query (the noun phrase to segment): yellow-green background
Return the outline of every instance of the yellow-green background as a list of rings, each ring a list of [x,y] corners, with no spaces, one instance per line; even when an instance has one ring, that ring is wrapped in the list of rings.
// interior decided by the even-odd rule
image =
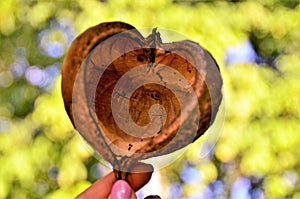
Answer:
[[[192,198],[199,198],[208,191],[213,198],[234,198],[233,191],[238,182],[247,181],[251,186],[244,198],[250,197],[257,198],[300,198],[300,12],[299,1],[284,1],[277,0],[232,2],[224,1],[144,1],[140,0],[128,1],[97,1],[91,0],[47,1],[1,0],[0,5],[0,198],[22,199],[27,198],[72,198],[105,173],[96,169],[97,161],[75,133],[65,112],[60,92],[60,72],[64,54],[53,57],[43,49],[41,38],[61,44],[65,54],[72,39],[87,28],[98,23],[118,20],[126,22],[138,28],[159,27],[176,31],[199,43],[211,52],[220,66],[224,82],[225,103],[226,115],[223,130],[212,155],[207,158],[201,159],[197,156],[201,142],[175,163],[159,171],[163,177],[162,186],[170,189],[181,188],[179,194],[167,197]],[[229,47],[238,45],[249,38],[249,33],[255,31],[260,39],[260,49],[266,53],[273,51],[280,53],[275,62],[281,72],[272,69],[266,65],[259,65],[253,62],[226,65],[224,61],[226,51]],[[52,65],[58,72],[51,83],[43,86],[31,83],[25,78],[27,69],[34,66],[42,70]],[[192,171],[198,171],[200,177],[195,183],[191,177],[190,182],[182,179],[183,173]],[[13,68],[20,62],[28,66],[17,76]],[[63,33],[67,29],[69,34]],[[64,29],[59,25],[64,24]]]

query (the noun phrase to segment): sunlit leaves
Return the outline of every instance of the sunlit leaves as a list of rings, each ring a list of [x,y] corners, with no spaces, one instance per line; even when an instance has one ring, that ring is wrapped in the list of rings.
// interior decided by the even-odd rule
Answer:
[[[264,186],[266,190],[266,196],[270,198],[277,198],[284,197],[287,195],[289,195],[293,188],[293,186],[289,180],[285,177],[278,175],[271,175],[266,178]]]
[[[45,133],[48,137],[54,141],[64,139],[68,137],[73,134],[72,132],[72,125],[68,118],[64,113],[64,106],[61,97],[59,93],[60,89],[59,88],[60,81],[58,79],[56,82],[56,93],[51,95],[40,95],[38,99],[36,100],[35,105],[35,109],[32,115],[32,121],[38,126],[46,128],[46,132]]]
[[[53,15],[53,13],[55,6],[53,2],[42,1],[32,6],[27,15],[29,23],[34,27],[38,27],[42,25],[45,21]]]
[[[7,35],[11,33],[15,30],[16,22],[15,22],[16,20],[14,14],[15,11],[14,6],[13,0],[10,0],[6,1],[1,1],[0,4],[0,25],[0,32],[5,35]]]

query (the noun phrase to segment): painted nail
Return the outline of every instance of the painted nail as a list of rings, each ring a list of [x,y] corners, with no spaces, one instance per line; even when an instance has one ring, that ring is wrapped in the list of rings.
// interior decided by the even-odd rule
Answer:
[[[119,180],[115,182],[112,188],[111,195],[111,199],[129,199],[131,198],[131,194],[132,192],[131,188],[127,182],[123,180]]]

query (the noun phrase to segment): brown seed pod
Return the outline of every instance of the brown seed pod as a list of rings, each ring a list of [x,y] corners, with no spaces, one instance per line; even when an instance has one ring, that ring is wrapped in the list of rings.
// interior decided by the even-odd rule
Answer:
[[[118,171],[128,171],[131,165],[140,160],[167,154],[182,148],[193,142],[205,132],[213,122],[218,111],[222,96],[221,90],[222,84],[219,68],[210,54],[196,43],[188,40],[170,43],[163,43],[160,37],[160,33],[153,29],[152,34],[145,38],[131,25],[120,22],[101,23],[87,30],[75,39],[64,61],[62,72],[62,94],[67,112],[75,128],[100,155],[114,166],[118,178],[125,178],[125,172]]]

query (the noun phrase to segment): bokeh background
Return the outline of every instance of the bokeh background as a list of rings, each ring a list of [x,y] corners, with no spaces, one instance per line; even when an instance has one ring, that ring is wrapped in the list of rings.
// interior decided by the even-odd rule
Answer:
[[[167,167],[155,172],[152,181],[137,194],[142,198],[146,194],[159,194],[164,198],[180,198],[197,199],[226,198],[237,199],[300,198],[300,6],[298,0],[234,1],[190,1],[164,0],[142,1],[138,0],[110,1],[83,0],[51,1],[1,0],[0,5],[0,198],[21,199],[29,198],[62,199],[73,198],[97,179],[111,170],[97,160],[75,132],[64,110],[60,87],[62,62],[70,44],[77,35],[89,27],[98,23],[118,20],[126,22],[138,28],[159,27],[176,31],[199,43],[211,52],[220,66],[224,82],[225,105],[226,113],[223,129],[215,147],[207,156],[200,158],[199,153],[203,137],[175,162]]]

